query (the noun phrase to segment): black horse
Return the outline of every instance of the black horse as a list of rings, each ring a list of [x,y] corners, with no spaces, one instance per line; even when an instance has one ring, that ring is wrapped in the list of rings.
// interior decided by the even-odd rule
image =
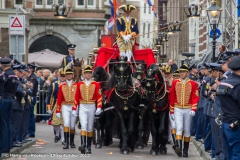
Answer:
[[[145,83],[146,93],[146,97],[148,101],[148,117],[150,118],[151,122],[152,145],[152,147],[150,153],[152,155],[157,155],[160,150],[160,154],[166,154],[167,150],[166,145],[168,141],[168,125],[169,109],[169,105],[168,94],[166,91],[166,87],[164,78],[161,71],[159,69],[155,64],[152,64],[147,70]]]
[[[132,65],[127,62],[127,57],[119,57],[121,58],[117,58],[117,61],[113,67],[113,71],[107,85],[107,89],[109,89],[111,93],[109,95],[110,101],[115,108],[117,114],[121,129],[120,130],[121,134],[120,143],[120,152],[124,154],[128,154],[130,150],[131,151],[134,151],[135,137],[135,119],[136,114],[138,111],[138,107],[140,103],[140,98],[138,90],[137,90],[132,78],[132,71],[131,66]]]
[[[150,121],[148,120],[146,116],[147,110],[147,100],[145,97],[145,83],[146,69],[146,65],[143,63],[139,63],[134,69],[133,76],[136,80],[134,81],[137,81],[136,84],[140,84],[141,86],[139,89],[140,96],[141,98],[138,115],[136,119],[136,122],[138,125],[136,129],[137,130],[138,130],[136,137],[137,139],[136,148],[139,149],[143,149],[147,144],[149,138],[151,127],[149,124]]]
[[[101,148],[102,145],[108,146],[108,145],[112,144],[112,132],[111,134],[113,124],[113,120],[115,116],[114,112],[112,108],[110,110],[110,104],[106,102],[106,96],[104,93],[106,90],[106,86],[107,82],[109,79],[109,75],[105,70],[103,67],[99,66],[94,70],[92,78],[96,81],[100,83],[103,95],[103,101],[102,108],[104,112],[98,117],[96,117],[94,125],[97,132],[95,135],[96,137],[96,141],[95,148]]]

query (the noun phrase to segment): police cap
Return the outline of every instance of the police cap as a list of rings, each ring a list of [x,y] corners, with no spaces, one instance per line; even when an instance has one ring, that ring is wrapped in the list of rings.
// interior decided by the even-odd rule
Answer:
[[[13,59],[7,58],[0,58],[0,63],[3,64],[10,64],[12,60]]]
[[[224,53],[222,57],[222,58],[218,63],[222,64],[226,62],[229,58],[236,56],[237,56],[238,53],[234,51],[228,51]]]
[[[15,59],[14,58],[13,63],[17,65],[21,65],[21,62]]]
[[[34,68],[38,67],[32,64],[28,64],[28,67],[31,68],[36,69]]]
[[[235,50],[236,53],[240,53],[240,48],[238,48],[236,49]]]
[[[22,65],[15,65],[11,68],[13,68],[13,70],[18,70],[19,72],[23,72],[22,67]]]
[[[229,68],[234,71],[235,70],[240,70],[240,56],[235,56],[237,57],[233,57],[228,64],[228,68]]]
[[[209,63],[205,62],[204,61],[203,68],[204,66],[206,70],[207,69],[210,67]]]
[[[22,69],[27,72],[31,72],[30,71],[27,65],[22,65]]]
[[[191,69],[196,69],[198,67],[196,66],[198,65],[194,64],[189,67],[189,71],[193,70]]]
[[[71,44],[67,45],[68,49],[74,50],[76,46],[75,44]]]
[[[222,69],[221,64],[215,63],[209,63],[210,68],[213,70],[221,70]]]

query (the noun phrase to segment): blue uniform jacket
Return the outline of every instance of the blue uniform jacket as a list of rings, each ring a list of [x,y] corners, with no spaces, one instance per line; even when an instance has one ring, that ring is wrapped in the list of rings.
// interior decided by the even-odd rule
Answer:
[[[6,81],[4,85],[4,87],[3,94],[5,98],[13,98],[15,96],[18,86],[18,81],[17,77],[14,72],[10,67],[9,69],[5,70],[4,74],[6,79]]]
[[[51,98],[53,98],[53,102],[52,106],[53,108],[55,104],[57,99],[58,90],[60,82],[61,81],[57,81],[53,83],[52,83],[49,88],[47,99],[47,104],[50,104],[51,100]]]
[[[18,85],[16,93],[16,100],[14,101],[13,108],[15,110],[22,110],[23,111],[24,110],[24,106],[21,105],[22,101],[23,97],[24,99],[25,94],[23,88],[23,87],[20,81],[18,79]]]
[[[222,121],[226,123],[231,123],[237,120],[240,120],[240,80],[240,76],[234,73],[233,73],[225,80],[223,80],[217,88],[217,95],[219,96],[220,104],[221,109],[223,114],[222,115]]]
[[[132,17],[130,17],[130,25],[128,28],[126,25],[126,18],[123,16],[121,17],[116,20],[117,28],[117,29],[120,34],[121,31],[123,35],[131,34],[131,33],[135,32],[137,34],[139,33],[137,21],[138,20]]]

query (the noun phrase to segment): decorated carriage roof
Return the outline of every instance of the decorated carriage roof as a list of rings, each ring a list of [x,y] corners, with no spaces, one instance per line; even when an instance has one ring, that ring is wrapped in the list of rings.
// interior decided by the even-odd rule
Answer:
[[[106,69],[107,66],[110,61],[114,61],[115,60],[118,55],[119,57],[119,52],[117,48],[113,48],[101,47],[98,52],[97,58],[95,64],[94,69],[99,66],[101,66]],[[134,58],[136,62],[144,62],[147,66],[148,68],[153,62],[155,65],[156,61],[154,57],[154,54],[152,50],[153,49],[140,49],[138,50],[134,50],[133,52]]]

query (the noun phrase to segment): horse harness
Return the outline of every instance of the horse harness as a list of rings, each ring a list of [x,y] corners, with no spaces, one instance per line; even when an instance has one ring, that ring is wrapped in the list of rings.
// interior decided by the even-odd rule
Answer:
[[[168,106],[169,104],[169,100],[168,103],[164,107],[160,109],[156,107],[156,103],[163,99],[165,96],[167,92],[166,87],[166,83],[161,83],[159,80],[159,78],[155,76],[154,78],[146,78],[146,80],[150,81],[154,81],[155,79],[155,90],[159,83],[160,85],[160,83],[163,85],[156,91],[157,90],[153,91],[148,91],[151,92],[156,92],[155,96],[156,94],[156,96],[154,100],[155,101],[151,101],[151,104],[153,108],[152,112],[155,113],[157,113],[157,111],[161,111],[165,110]],[[164,91],[162,95],[160,95],[160,94],[162,90],[163,88],[164,90]],[[145,85],[149,85],[151,84],[147,84]]]

